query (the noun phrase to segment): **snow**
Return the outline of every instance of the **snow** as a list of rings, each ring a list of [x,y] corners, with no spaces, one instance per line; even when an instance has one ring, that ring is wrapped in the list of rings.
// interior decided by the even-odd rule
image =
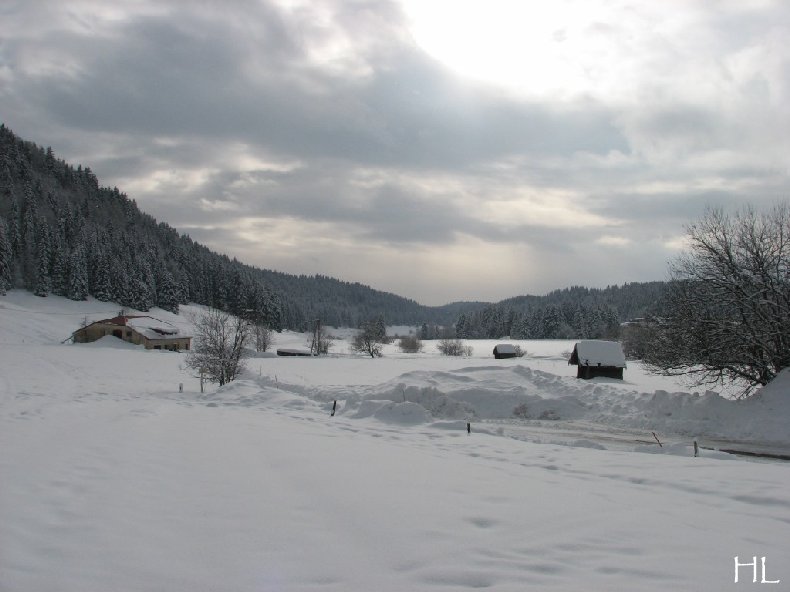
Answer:
[[[494,349],[501,354],[516,354],[516,350],[514,345],[510,344],[497,344]]]
[[[134,329],[149,340],[157,340],[181,338],[189,337],[190,335],[184,333],[177,327],[171,323],[149,316],[131,316],[127,318],[126,324]]]
[[[618,342],[599,340],[582,340],[577,343],[575,347],[579,365],[604,366],[608,366],[622,368],[626,368],[626,360],[622,348]]]
[[[92,344],[61,344],[86,315],[92,320],[113,316],[116,306],[94,301],[79,303],[13,291],[0,304],[0,591],[56,590],[423,591],[487,588],[493,590],[723,590],[733,586],[734,558],[766,557],[767,579],[789,581],[790,463],[752,461],[707,449],[694,459],[691,446],[694,436],[705,446],[737,438],[742,446],[790,449],[790,375],[786,371],[750,401],[732,401],[713,393],[688,393],[678,382],[646,374],[638,363],[630,364],[625,381],[575,379],[566,359],[573,342],[517,342],[529,354],[521,359],[493,360],[493,341],[469,342],[475,349],[471,358],[443,358],[429,341],[423,354],[400,354],[394,343],[380,360],[351,355],[347,342],[336,341],[331,358],[253,357],[242,380],[200,394],[199,381],[184,367],[184,354],[146,350],[108,336]],[[155,309],[151,314],[190,332],[189,306],[179,316]],[[274,347],[303,347],[304,334],[276,334]],[[513,408],[522,403],[529,418],[513,417]],[[740,579],[751,584],[752,568],[744,567]],[[339,402],[336,417],[329,417],[334,399]]]

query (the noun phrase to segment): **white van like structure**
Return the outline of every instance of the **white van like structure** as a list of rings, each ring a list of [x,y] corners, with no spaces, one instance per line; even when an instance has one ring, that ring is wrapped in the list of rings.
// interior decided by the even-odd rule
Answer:
[[[619,342],[599,340],[584,340],[577,343],[568,362],[569,365],[578,365],[577,378],[588,379],[600,377],[623,379],[623,370],[627,367],[624,353]]]

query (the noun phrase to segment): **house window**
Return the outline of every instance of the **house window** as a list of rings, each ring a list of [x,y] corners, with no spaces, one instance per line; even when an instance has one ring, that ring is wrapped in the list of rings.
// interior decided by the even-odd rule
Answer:
[[[126,336],[127,338],[131,338],[132,336],[132,332],[131,330],[127,330],[126,332]]]
[[[161,346],[159,345],[155,345],[153,349],[158,350],[162,349],[161,348]]]

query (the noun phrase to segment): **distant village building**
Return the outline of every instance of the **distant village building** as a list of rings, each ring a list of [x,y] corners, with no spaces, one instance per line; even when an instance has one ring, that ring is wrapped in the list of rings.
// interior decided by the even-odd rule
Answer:
[[[75,343],[83,343],[92,342],[110,335],[136,345],[142,345],[147,349],[162,349],[174,351],[189,350],[191,343],[191,337],[180,332],[178,328],[168,322],[144,315],[130,315],[111,318],[94,322],[74,332],[72,338]]]
[[[499,344],[494,347],[493,352],[495,359],[502,359],[515,358],[518,354],[516,348],[511,344]]]
[[[585,340],[577,343],[568,362],[569,365],[578,365],[577,378],[588,379],[599,377],[605,377],[623,380],[623,371],[626,367],[626,360],[620,343],[611,341],[595,340]]]

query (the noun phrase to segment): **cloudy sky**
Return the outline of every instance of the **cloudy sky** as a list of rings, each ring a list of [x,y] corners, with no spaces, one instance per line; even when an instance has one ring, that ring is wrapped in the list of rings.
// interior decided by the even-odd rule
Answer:
[[[601,285],[666,278],[666,263],[682,246],[683,229],[710,205],[735,209],[748,202],[762,208],[790,196],[790,4],[784,0],[570,0],[551,2],[520,0],[270,0],[196,1],[4,0],[0,5],[0,119],[18,135],[53,149],[58,157],[91,167],[103,185],[117,186],[149,213],[216,250],[260,267],[358,281],[432,305],[457,300],[493,300],[574,285]]]

